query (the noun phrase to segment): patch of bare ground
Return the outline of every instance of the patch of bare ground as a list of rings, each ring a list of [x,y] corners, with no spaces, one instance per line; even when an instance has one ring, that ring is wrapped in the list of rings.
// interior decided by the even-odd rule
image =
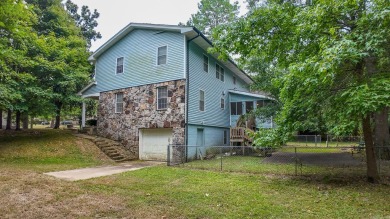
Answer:
[[[34,172],[22,170],[8,170],[0,167],[1,174],[0,179],[0,209],[0,218],[67,218],[90,217],[103,217],[107,215],[115,215],[115,212],[122,211],[126,209],[124,202],[120,198],[113,196],[109,196],[89,191],[86,191],[79,187],[77,183],[72,183],[54,179]]]

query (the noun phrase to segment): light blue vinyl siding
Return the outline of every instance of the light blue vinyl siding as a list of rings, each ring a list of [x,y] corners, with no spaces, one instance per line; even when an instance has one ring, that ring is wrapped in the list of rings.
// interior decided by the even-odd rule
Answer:
[[[100,92],[98,87],[96,86],[98,85],[94,85],[90,87],[90,88],[83,92],[83,95],[88,95],[98,93]]]
[[[88,90],[84,93],[92,93],[89,90],[94,89],[93,93],[117,89],[162,82],[183,79],[185,74],[184,63],[184,56],[185,52],[184,41],[184,36],[180,33],[161,31],[156,31],[136,29],[131,32],[97,58],[96,64],[96,81],[98,81],[97,87],[92,87]],[[157,49],[162,46],[167,46],[167,63],[162,65],[157,65]],[[120,74],[115,74],[116,68],[116,60],[120,57],[124,57],[124,73]]]
[[[189,140],[188,144],[190,146],[186,149],[189,151],[187,153],[189,161],[190,160],[194,159],[196,155],[197,137],[197,130],[199,129],[203,129],[204,139],[204,145],[201,149],[202,154],[204,155],[206,154],[206,150],[211,146],[223,146],[224,144],[223,145],[224,130],[226,130],[228,134],[228,141],[226,145],[229,145],[229,133],[230,128],[222,128],[205,126],[189,125],[188,130],[188,134]],[[198,154],[199,152],[199,147],[198,149]]]
[[[228,90],[236,88],[242,91],[248,91],[248,85],[243,82],[237,75],[236,78],[236,85],[233,84],[233,73],[221,63],[218,64],[223,67],[225,71],[225,78],[224,82],[216,78],[216,60],[210,55],[208,55],[209,59],[209,71],[208,73],[203,70],[203,55],[208,53],[192,42],[189,44],[189,94],[188,119],[188,123],[194,125],[199,125],[223,127],[230,127],[229,95]],[[205,111],[199,111],[199,90],[204,90],[205,94]],[[221,97],[225,97],[225,109],[221,109],[220,104]]]

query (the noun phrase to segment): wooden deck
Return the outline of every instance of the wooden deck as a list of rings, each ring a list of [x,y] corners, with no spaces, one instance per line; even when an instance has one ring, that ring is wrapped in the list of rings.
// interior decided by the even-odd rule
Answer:
[[[247,128],[241,127],[233,127],[235,128],[230,128],[230,145],[238,144],[241,146],[251,146],[253,142],[253,139],[249,137],[248,132],[253,132],[253,130]]]

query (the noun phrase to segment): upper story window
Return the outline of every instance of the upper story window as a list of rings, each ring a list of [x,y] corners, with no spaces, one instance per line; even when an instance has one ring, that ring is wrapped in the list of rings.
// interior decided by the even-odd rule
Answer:
[[[235,86],[236,82],[236,78],[237,77],[233,76],[233,83]]]
[[[203,56],[203,70],[208,73],[209,71],[209,60],[208,56],[204,55]]]
[[[162,87],[158,87],[157,90],[157,110],[162,110],[167,109],[168,97],[168,90],[166,86]]]
[[[226,99],[222,98],[221,99],[220,105],[221,109],[225,109],[225,100]]]
[[[220,81],[224,81],[224,70],[220,65],[216,64],[216,78],[222,80]]]
[[[231,102],[231,115],[242,115],[242,102]]]
[[[157,65],[162,65],[167,63],[167,46],[161,46],[163,47],[158,47],[157,61]]]
[[[200,111],[204,111],[205,109],[205,92],[202,90],[200,90],[199,97],[199,109]]]
[[[121,58],[117,58],[116,65],[116,74],[119,74],[124,72],[124,57],[119,57]]]
[[[123,94],[121,91],[120,93],[116,93],[115,106],[115,113],[122,113],[123,111]]]

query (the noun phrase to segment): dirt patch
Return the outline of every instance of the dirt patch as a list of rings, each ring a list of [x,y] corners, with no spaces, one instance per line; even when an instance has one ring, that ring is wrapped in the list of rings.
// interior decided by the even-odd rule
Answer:
[[[282,164],[295,163],[297,158],[300,163],[307,165],[327,166],[334,167],[357,166],[366,164],[361,160],[357,159],[352,156],[351,153],[346,152],[336,153],[303,153],[283,152],[275,152],[271,156],[264,159],[263,162],[268,163],[278,163]]]

